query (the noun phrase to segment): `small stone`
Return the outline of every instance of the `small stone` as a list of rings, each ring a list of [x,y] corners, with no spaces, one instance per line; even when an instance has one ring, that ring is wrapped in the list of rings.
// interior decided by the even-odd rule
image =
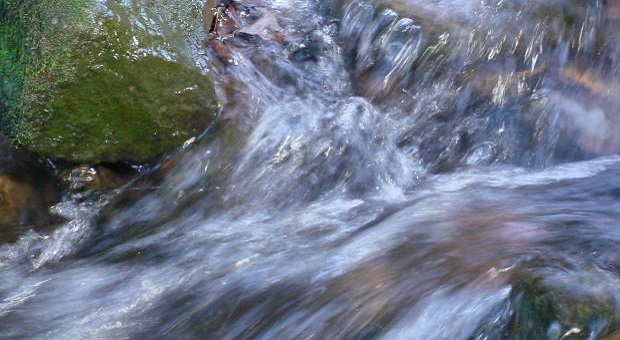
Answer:
[[[133,178],[136,172],[129,167],[121,164],[115,164],[105,165],[107,164],[91,165],[83,164],[61,171],[59,178],[63,186],[72,193],[80,195],[97,191],[101,191],[119,188]]]

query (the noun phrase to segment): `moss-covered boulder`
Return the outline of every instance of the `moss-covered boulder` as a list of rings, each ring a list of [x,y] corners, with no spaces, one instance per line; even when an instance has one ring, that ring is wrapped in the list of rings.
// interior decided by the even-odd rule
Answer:
[[[168,18],[158,17],[171,14],[152,10],[155,6],[147,1],[122,2],[118,1],[62,0],[43,1],[11,0],[12,4],[0,9],[5,20],[0,24],[0,33],[11,38],[0,49],[8,58],[0,62],[0,74],[10,74],[8,83],[2,85],[3,121],[2,132],[19,145],[41,156],[88,163],[125,161],[136,162],[147,161],[174,149],[190,138],[201,133],[213,119],[216,109],[215,97],[211,80],[197,66],[184,43],[187,31],[165,31],[160,23]],[[191,8],[189,0],[170,0],[156,6],[168,11],[180,10],[184,4]]]

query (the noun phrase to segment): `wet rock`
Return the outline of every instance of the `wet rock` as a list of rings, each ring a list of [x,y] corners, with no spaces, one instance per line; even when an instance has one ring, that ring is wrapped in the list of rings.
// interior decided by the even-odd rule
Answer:
[[[218,2],[208,1],[203,8],[203,17],[204,23],[213,37],[220,39],[234,36],[239,34],[259,37],[264,40],[270,40],[278,42],[284,42],[285,38],[283,33],[284,29],[279,23],[277,14],[274,13],[265,8],[249,6],[245,6],[238,2],[230,1]]]
[[[580,160],[618,153],[620,149],[618,133],[619,116],[613,108],[617,107],[619,78],[616,65],[620,59],[620,46],[616,34],[618,23],[613,14],[614,2],[576,2],[571,0],[491,2],[442,0],[436,1],[386,1],[378,0],[361,2],[340,0],[332,12],[341,19],[339,38],[356,93],[386,107],[398,106],[408,115],[401,117],[411,122],[398,141],[398,146],[414,152],[433,172],[442,173],[469,166],[505,163],[528,167],[543,167],[571,160]]]
[[[605,271],[592,268],[578,271],[558,270],[550,273],[540,274],[535,274],[525,279],[521,279],[515,284],[512,296],[512,300],[514,311],[511,327],[511,339],[595,339],[610,333],[617,325],[618,282],[616,277]]]
[[[8,14],[14,25],[27,32],[16,38],[24,47],[16,52],[13,65],[23,73],[19,103],[11,108],[11,129],[5,129],[15,142],[30,151],[46,157],[91,164],[122,161],[143,162],[157,157],[182,145],[184,141],[203,132],[215,116],[216,104],[212,81],[197,67],[189,56],[191,48],[187,46],[185,35],[195,29],[182,22],[176,22],[172,17],[184,4],[191,8],[188,1],[165,1],[156,7],[140,1],[120,4],[114,2],[94,4],[78,0],[66,1],[56,0],[51,2],[36,1],[21,9],[37,20],[37,25],[23,20],[15,14]],[[172,28],[173,23],[182,28]]]
[[[50,206],[60,201],[60,194],[54,179],[46,168],[34,159],[24,153],[11,148],[6,140],[0,140],[0,242],[14,239],[18,231],[14,228],[21,225],[30,227],[48,224],[54,220],[49,211]]]
[[[83,164],[62,171],[59,175],[61,183],[76,199],[86,198],[93,194],[109,190],[117,189],[126,184],[137,175],[137,171],[127,165],[121,164],[107,164],[89,165]]]
[[[620,104],[620,84],[618,80],[586,68],[581,68],[575,65],[571,65],[561,69],[559,76],[561,88],[549,94],[550,106],[555,107],[554,116],[559,123],[560,127],[577,137],[580,148],[596,155],[603,155],[614,154],[620,151],[620,116],[614,108]]]
[[[605,337],[601,338],[601,340],[620,340],[620,332],[615,332]]]

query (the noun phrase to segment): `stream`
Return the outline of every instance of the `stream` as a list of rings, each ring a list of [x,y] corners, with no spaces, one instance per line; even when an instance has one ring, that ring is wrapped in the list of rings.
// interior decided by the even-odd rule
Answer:
[[[620,328],[620,114],[620,3],[613,0],[404,0],[392,1],[260,0],[220,1],[212,12],[209,2],[192,1],[181,11],[153,9],[153,0],[97,0],[133,9],[132,24],[157,30],[189,60],[215,79],[220,108],[216,121],[202,134],[124,187],[87,198],[67,197],[51,209],[65,220],[51,232],[30,230],[13,243],[0,245],[0,339],[324,339],[328,340],[485,339],[603,339]]]

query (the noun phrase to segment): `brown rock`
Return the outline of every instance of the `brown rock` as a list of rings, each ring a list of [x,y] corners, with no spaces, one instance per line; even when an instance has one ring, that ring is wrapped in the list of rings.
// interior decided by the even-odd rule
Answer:
[[[603,340],[620,340],[620,331],[619,331],[611,334],[600,339]]]
[[[39,226],[48,224],[53,220],[48,208],[59,201],[61,197],[53,177],[47,169],[35,159],[24,153],[10,147],[4,139],[0,139],[0,229],[3,233],[7,233],[6,229],[20,225]]]
[[[75,194],[92,192],[93,191],[102,191],[119,188],[135,177],[136,173],[133,169],[128,166],[118,163],[118,164],[78,165],[72,168],[61,171],[59,178],[63,186],[71,192]]]

